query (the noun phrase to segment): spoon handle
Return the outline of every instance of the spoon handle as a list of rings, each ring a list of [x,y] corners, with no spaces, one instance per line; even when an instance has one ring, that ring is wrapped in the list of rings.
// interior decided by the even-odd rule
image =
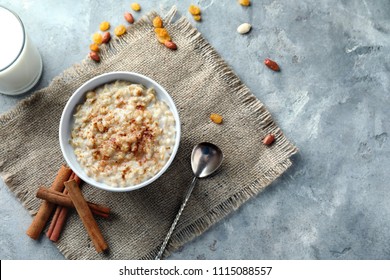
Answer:
[[[164,252],[168,242],[175,228],[184,209],[186,205],[193,190],[197,180],[197,177],[194,177],[192,181],[191,185],[187,192],[186,196],[180,208],[179,212],[178,212],[174,221],[171,226],[161,247],[155,259],[156,260],[162,259],[161,258]]]

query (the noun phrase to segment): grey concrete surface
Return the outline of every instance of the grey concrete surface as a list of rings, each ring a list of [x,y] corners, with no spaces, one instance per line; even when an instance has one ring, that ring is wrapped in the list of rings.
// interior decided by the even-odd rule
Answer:
[[[293,159],[294,166],[266,190],[177,252],[172,255],[171,259],[390,259],[390,193],[389,188],[390,144],[389,140],[390,126],[390,75],[390,2],[386,0],[371,1],[367,0],[288,1],[276,0],[253,0],[251,8],[243,8],[233,1],[167,1],[137,0],[143,7],[141,15],[151,10],[167,11],[173,4],[177,5],[179,14],[188,16],[187,9],[191,2],[199,4],[203,12],[203,21],[195,25],[261,101],[265,104],[287,136],[297,145],[300,151]],[[43,76],[36,89],[47,86],[54,77],[86,56],[90,42],[90,35],[97,30],[100,21],[107,20],[114,25],[122,21],[122,13],[129,8],[130,1],[86,1],[2,0],[0,3],[16,11],[24,22],[29,33],[42,55],[44,64]],[[37,242],[29,239],[24,233],[32,218],[1,181],[0,192],[0,259],[63,259],[56,247],[45,238]],[[5,112],[31,92],[17,98],[0,95],[0,112]],[[268,56],[280,64],[282,71],[274,74],[261,63]],[[254,26],[249,34],[241,35],[236,32],[237,26],[245,21]]]

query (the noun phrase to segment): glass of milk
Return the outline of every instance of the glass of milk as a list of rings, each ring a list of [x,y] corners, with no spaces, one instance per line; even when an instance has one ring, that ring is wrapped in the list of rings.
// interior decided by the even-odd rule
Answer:
[[[26,33],[23,23],[15,13],[0,5],[0,24],[1,28],[0,37],[0,93],[10,95],[15,95],[27,92],[29,90],[38,82],[42,72],[42,59],[37,49],[32,43],[29,37]]]

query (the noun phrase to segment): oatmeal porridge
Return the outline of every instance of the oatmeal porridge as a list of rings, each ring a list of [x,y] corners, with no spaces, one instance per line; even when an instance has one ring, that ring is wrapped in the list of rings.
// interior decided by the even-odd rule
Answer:
[[[154,88],[146,88],[142,85],[131,83],[127,81],[117,81],[101,86],[86,94],[85,102],[77,107],[74,117],[75,122],[72,130],[70,143],[74,149],[78,161],[88,175],[97,181],[102,182],[114,187],[123,187],[135,185],[145,181],[152,177],[160,171],[169,159],[175,143],[175,119],[167,104],[163,101],[157,100]]]

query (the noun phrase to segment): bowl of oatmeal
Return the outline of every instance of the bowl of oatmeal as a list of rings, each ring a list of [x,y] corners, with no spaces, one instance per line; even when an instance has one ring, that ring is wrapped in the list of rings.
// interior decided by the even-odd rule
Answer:
[[[168,169],[176,154],[179,146],[181,133],[179,115],[173,100],[163,87],[153,80],[140,74],[128,72],[110,72],[96,77],[88,81],[78,88],[70,98],[63,111],[60,122],[59,135],[61,150],[68,165],[82,180],[98,188],[109,191],[120,192],[135,190],[148,185],[157,179]]]

